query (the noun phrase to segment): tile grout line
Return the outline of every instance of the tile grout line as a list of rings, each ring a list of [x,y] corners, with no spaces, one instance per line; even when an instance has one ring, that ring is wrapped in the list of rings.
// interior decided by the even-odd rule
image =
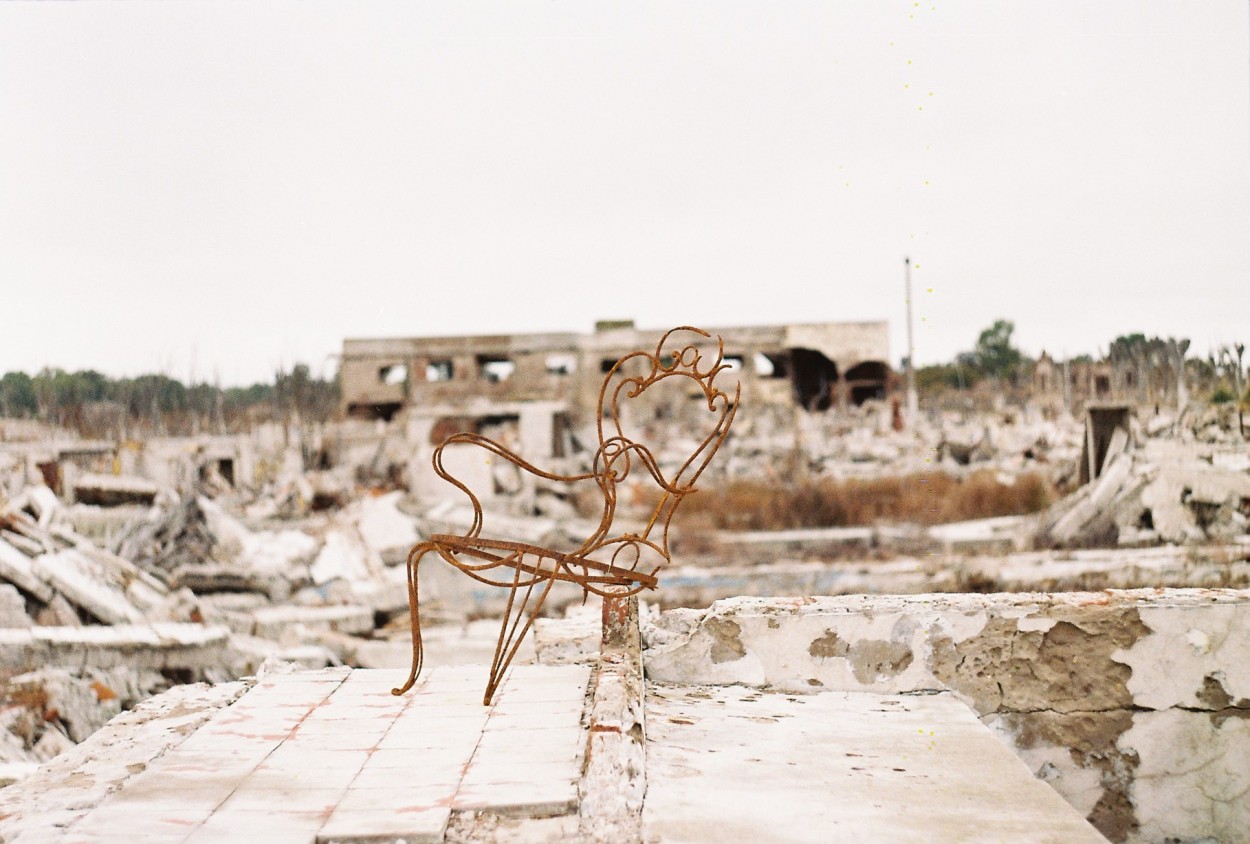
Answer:
[[[487,727],[498,703],[500,694],[496,694],[492,702],[486,707],[487,713],[481,730],[470,754],[462,768],[454,790],[450,798],[449,807],[449,825],[452,818],[464,812],[456,810],[456,802],[465,778],[479,751]],[[497,692],[501,693],[512,677],[513,666],[509,665],[503,678],[499,684]]]
[[[289,729],[286,736],[275,744],[266,754],[253,765],[246,775],[241,778],[230,792],[220,801],[216,805],[206,818],[192,827],[181,841],[185,842],[218,813],[222,807],[256,771],[256,770],[282,746],[315,709],[325,703],[343,684],[350,675],[350,672],[343,675],[335,685],[317,702],[309,705],[303,716]],[[246,692],[232,704],[241,702],[247,696]],[[256,684],[249,691],[256,688]],[[223,711],[229,710],[227,706]]]
[[[411,690],[402,708],[391,720],[391,722],[378,738],[373,747],[369,749],[365,761],[344,788],[339,800],[343,798],[362,774],[379,746],[395,726],[402,715],[415,707],[419,695],[428,685],[434,673],[439,669],[435,668],[430,670],[420,684]],[[321,839],[322,833],[326,826],[331,820],[338,807],[333,808],[322,821],[310,844],[314,844]],[[455,791],[450,797],[454,801]]]

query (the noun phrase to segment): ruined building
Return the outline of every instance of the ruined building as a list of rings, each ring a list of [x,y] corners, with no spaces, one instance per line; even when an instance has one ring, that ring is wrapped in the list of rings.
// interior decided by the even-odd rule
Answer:
[[[341,365],[342,409],[348,418],[389,419],[402,410],[418,410],[422,415],[491,414],[511,415],[519,403],[549,403],[561,412],[579,413],[594,408],[603,376],[623,353],[653,346],[663,330],[635,328],[631,320],[598,323],[593,334],[555,333],[345,340]],[[741,372],[744,406],[754,409],[799,406],[814,412],[885,397],[889,374],[888,325],[885,321],[712,328],[710,333],[724,338],[726,362]]]

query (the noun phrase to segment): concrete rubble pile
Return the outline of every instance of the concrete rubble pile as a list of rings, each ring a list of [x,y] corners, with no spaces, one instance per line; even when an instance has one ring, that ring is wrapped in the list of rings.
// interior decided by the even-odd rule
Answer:
[[[129,561],[96,545],[70,528],[57,498],[45,487],[30,487],[0,511],[0,577],[19,589],[28,600],[34,622],[43,625],[80,626],[85,622],[111,624],[140,623],[148,621],[187,621],[194,612],[194,599],[190,592],[172,589]]]
[[[316,549],[315,539],[295,530],[252,532],[210,498],[191,497],[168,509],[154,509],[117,541],[116,550],[119,555],[131,559],[173,588],[186,586],[197,592],[259,592],[278,602],[289,597],[293,585],[308,581],[307,565]]]
[[[834,477],[871,477],[941,471],[957,476],[986,469],[1011,475],[1032,471],[1042,472],[1058,483],[1065,480],[1068,467],[1074,464],[1081,451],[1081,425],[1067,416],[1047,420],[1033,411],[969,414],[950,412],[922,415],[914,425],[894,424],[892,408],[882,402],[871,401],[835,414],[782,413],[774,409],[735,423],[735,430],[725,446],[728,456],[721,468],[729,477],[770,477],[797,457],[807,472]]]
[[[1163,544],[1194,545],[1218,543],[1250,546],[1250,451],[1241,440],[1198,440],[1190,430],[1178,437],[1165,435],[1173,423],[1169,420],[1154,420],[1134,433],[1121,429],[1112,436],[1099,477],[1054,505],[1045,517],[1037,540],[1043,547],[1139,547]]]
[[[420,539],[415,518],[399,510],[400,492],[362,498],[336,512],[315,514],[291,527],[250,527],[219,502],[203,496],[158,502],[127,526],[107,549],[74,530],[68,510],[47,486],[29,485],[0,508],[0,728],[0,782],[13,781],[97,729],[114,714],[176,683],[244,677],[270,657],[311,667],[343,664],[373,634],[377,619],[407,615],[404,561],[408,549]]]
[[[95,545],[72,529],[56,496],[44,486],[29,487],[0,509],[0,681],[0,782],[12,782],[94,732],[120,710],[186,679],[222,678],[244,666],[233,665],[224,631],[201,626],[197,598],[187,589],[173,589],[125,559]],[[130,659],[136,648],[152,651],[146,659]]]
[[[49,667],[23,673],[8,679],[0,715],[0,786],[11,784],[33,773],[39,766],[84,741],[119,713],[171,687],[173,682],[156,670],[119,667],[109,669],[89,667],[77,671]]]

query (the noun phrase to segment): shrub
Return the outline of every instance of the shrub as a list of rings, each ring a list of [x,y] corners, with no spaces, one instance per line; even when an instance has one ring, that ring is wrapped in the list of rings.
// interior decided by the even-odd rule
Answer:
[[[1040,512],[1057,497],[1052,483],[1036,472],[1018,476],[1012,484],[1003,483],[993,471],[979,471],[961,479],[938,471],[886,478],[841,480],[814,478],[783,485],[773,482],[742,480],[705,488],[686,500],[680,520],[693,517],[695,523],[728,530],[767,530],[814,527],[865,526],[883,522],[904,522],[932,525],[964,520]]]

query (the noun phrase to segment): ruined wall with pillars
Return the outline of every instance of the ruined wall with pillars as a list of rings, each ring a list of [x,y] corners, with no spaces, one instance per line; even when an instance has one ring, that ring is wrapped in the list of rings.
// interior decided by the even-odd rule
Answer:
[[[911,693],[949,689],[966,701],[1025,761],[1112,841],[1243,840],[1250,819],[1250,590],[1163,589],[1054,594],[972,594],[772,599],[736,598],[719,601],[706,610],[677,609],[663,613],[644,629],[646,677],[660,682],[742,684],[799,692],[842,690]]]
[[[593,414],[604,375],[603,367],[636,350],[652,351],[665,329],[636,329],[630,325],[584,335],[568,333],[361,339],[344,339],[340,373],[343,413],[377,404],[401,404],[418,407],[473,398],[502,402],[538,400],[565,401],[586,413]],[[739,358],[740,369],[726,376],[722,385],[741,379],[746,409],[767,405],[788,407],[794,404],[792,373],[774,377],[756,371],[753,358],[756,353],[771,354],[786,362],[795,347],[821,352],[843,373],[860,362],[873,361],[888,367],[889,351],[887,322],[862,322],[709,328],[710,333],[724,338],[726,356]],[[482,373],[479,356],[506,360],[516,366],[510,376],[494,382]],[[669,345],[695,343],[710,358],[716,353],[715,341],[680,332],[672,337]],[[451,362],[452,376],[447,380],[429,380],[426,367],[433,361]],[[407,366],[407,378],[401,383],[386,383],[387,367]],[[567,360],[572,370],[562,373],[552,370],[551,364]]]

